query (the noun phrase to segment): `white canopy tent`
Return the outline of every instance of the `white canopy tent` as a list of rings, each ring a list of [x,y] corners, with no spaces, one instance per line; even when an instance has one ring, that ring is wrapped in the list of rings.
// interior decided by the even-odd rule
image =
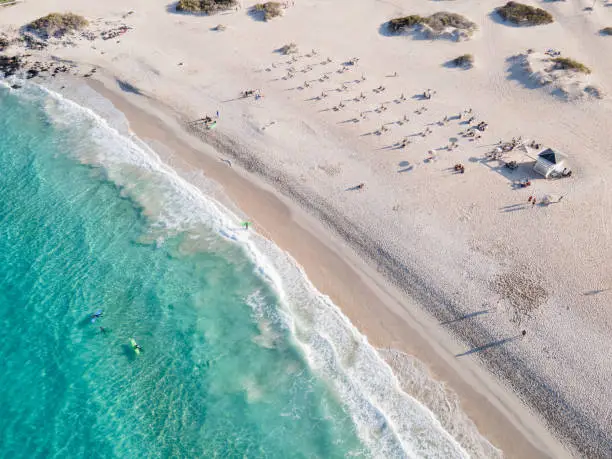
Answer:
[[[534,166],[534,170],[546,178],[556,177],[557,176],[566,175],[569,169],[567,165],[567,156],[557,151],[550,148],[548,148],[539,153]]]

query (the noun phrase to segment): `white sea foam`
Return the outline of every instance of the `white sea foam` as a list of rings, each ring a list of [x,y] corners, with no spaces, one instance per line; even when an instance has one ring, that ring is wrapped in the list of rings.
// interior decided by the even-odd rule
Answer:
[[[135,137],[123,135],[92,110],[76,104],[48,90],[45,107],[57,127],[66,126],[68,132],[81,131],[71,139],[80,162],[102,169],[110,181],[139,206],[150,222],[149,240],[163,243],[164,237],[186,231],[207,239],[206,243],[215,244],[214,238],[206,237],[212,229],[226,239],[240,245],[252,260],[258,273],[275,289],[280,301],[277,316],[291,331],[294,339],[315,373],[330,385],[347,406],[361,439],[375,457],[437,457],[444,458],[502,456],[499,452],[477,433],[469,420],[460,425],[453,425],[453,437],[442,425],[433,413],[415,398],[403,391],[396,376],[379,354],[330,300],[315,289],[295,261],[270,241],[251,231],[241,230],[239,217],[212,199],[168,166],[145,144]],[[260,328],[262,346],[272,346],[275,338],[265,324]],[[438,384],[418,372],[416,365],[409,377],[417,378],[423,384]],[[255,315],[266,305],[254,297],[249,299]],[[443,391],[438,391],[440,400],[428,406],[448,404]],[[469,442],[458,442],[458,438],[471,438]]]

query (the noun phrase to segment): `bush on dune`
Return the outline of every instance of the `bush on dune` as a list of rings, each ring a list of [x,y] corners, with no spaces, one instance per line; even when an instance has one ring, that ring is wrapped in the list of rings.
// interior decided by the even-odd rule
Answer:
[[[459,56],[451,61],[454,66],[463,68],[468,69],[474,66],[474,56],[471,54],[465,54],[460,56]]]
[[[264,19],[267,21],[275,17],[282,15],[282,8],[279,2],[270,1],[270,2],[263,3],[257,4],[253,6],[253,11],[259,13],[263,13]]]
[[[426,20],[425,18],[417,15],[411,15],[405,17],[397,18],[390,20],[388,24],[390,30],[394,33],[398,33],[402,32],[407,29],[415,26],[420,24],[424,24]]]
[[[52,36],[57,37],[61,37],[68,33],[76,31],[85,27],[88,25],[88,21],[84,17],[71,13],[52,13],[31,22],[25,28],[35,33],[42,37],[47,38]]]
[[[457,29],[471,32],[477,29],[476,24],[459,14],[447,12],[439,12],[427,17],[423,17],[418,15],[411,15],[404,17],[393,19],[389,21],[388,26],[391,32],[396,33],[400,33],[410,28],[420,25],[424,25],[429,27],[435,32],[441,32],[447,28]]]
[[[295,54],[298,53],[298,48],[296,44],[294,43],[290,43],[283,46],[277,50],[280,54],[285,55]]]
[[[558,57],[552,59],[558,69],[567,70],[571,70],[582,73],[589,74],[592,72],[588,67],[581,63],[575,60],[568,58]]]
[[[525,25],[529,26],[547,24],[554,22],[552,15],[543,9],[519,3],[510,0],[506,5],[500,7],[495,10],[500,16],[503,19],[518,25]]]
[[[237,5],[236,0],[179,0],[176,6],[177,11],[189,13],[200,13],[211,14],[232,8]]]

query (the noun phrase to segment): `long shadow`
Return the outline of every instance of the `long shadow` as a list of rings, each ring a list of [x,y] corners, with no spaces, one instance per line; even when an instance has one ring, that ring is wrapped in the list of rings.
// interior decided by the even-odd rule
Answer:
[[[506,213],[518,211],[527,209],[527,208],[531,207],[531,204],[519,203],[521,204],[515,204],[507,206],[502,207],[500,210]]]
[[[119,87],[122,91],[137,95],[142,96],[144,95],[141,90],[124,80],[121,80],[117,78],[116,81]]]
[[[258,22],[266,22],[265,16],[265,12],[257,10],[253,7],[250,7],[248,11],[248,15],[254,20]]]
[[[242,96],[239,97],[231,99],[229,99],[221,101],[221,103],[225,103],[232,102],[240,100],[249,99]]]
[[[440,323],[440,325],[444,325],[460,321],[474,317],[481,315],[486,314],[490,312],[490,310],[480,310],[482,311],[478,311],[467,314],[455,319],[445,321]]]
[[[531,161],[518,164],[518,168],[514,169],[510,169],[503,164],[505,164],[504,160],[499,160],[483,158],[480,162],[492,171],[498,173],[510,182],[514,189],[522,189],[518,183],[518,179],[526,179],[530,181],[541,180],[539,179],[545,180],[545,178],[534,171],[533,166],[534,162]]]
[[[403,34],[400,34],[392,32],[389,26],[389,21],[387,21],[380,25],[378,31],[380,35],[387,37],[393,37],[400,36]]]
[[[465,71],[470,69],[473,68],[473,64],[468,65],[464,65],[458,64],[457,65],[456,58],[454,58],[447,61],[442,64],[442,67],[450,69],[454,69],[461,70]]]
[[[94,323],[91,322],[92,318],[91,314],[89,314],[77,323],[77,327],[82,328],[84,328],[88,326],[94,326]]]
[[[600,289],[588,291],[583,293],[584,296],[591,296],[599,294],[610,290],[610,288],[605,288],[607,289]]]
[[[135,361],[136,359],[136,354],[134,350],[130,345],[126,344],[122,344],[121,347],[121,354],[125,356],[128,360],[129,361]]]
[[[489,343],[482,346],[477,347],[463,353],[455,355],[455,357],[460,357],[464,356],[483,351],[490,348],[500,346],[518,339],[522,337],[522,335],[518,335],[513,337],[507,338]]]

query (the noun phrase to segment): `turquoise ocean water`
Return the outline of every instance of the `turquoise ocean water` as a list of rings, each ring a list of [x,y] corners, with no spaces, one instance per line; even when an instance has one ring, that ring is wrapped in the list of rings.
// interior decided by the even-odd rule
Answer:
[[[394,376],[364,339],[326,298],[316,292],[289,258],[269,242],[240,228],[240,220],[176,175],[138,140],[121,134],[91,112],[33,85],[16,92],[0,85],[0,359],[0,458],[89,457],[392,457],[465,457],[467,453],[424,407],[398,389]],[[133,336],[145,350],[136,356],[128,344]],[[95,324],[88,316],[100,307],[105,313]]]

